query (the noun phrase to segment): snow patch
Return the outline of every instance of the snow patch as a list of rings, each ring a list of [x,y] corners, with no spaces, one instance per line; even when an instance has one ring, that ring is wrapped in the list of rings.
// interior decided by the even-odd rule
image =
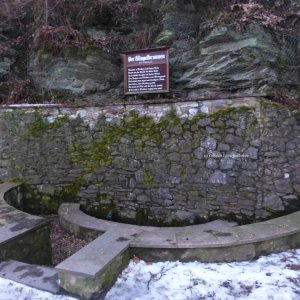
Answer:
[[[255,261],[238,262],[228,263],[208,263],[192,262],[188,263],[172,262],[164,262],[150,264],[143,261],[136,262],[131,261],[129,265],[120,276],[114,286],[108,293],[105,300],[151,300],[155,299],[164,300],[197,300],[201,299],[222,300],[234,300],[238,299],[257,300],[300,300],[300,250],[292,250],[281,253],[262,257]]]
[[[27,286],[7,279],[0,278],[0,299],[3,300],[76,300],[76,298],[60,295],[54,295],[50,293],[33,288]]]

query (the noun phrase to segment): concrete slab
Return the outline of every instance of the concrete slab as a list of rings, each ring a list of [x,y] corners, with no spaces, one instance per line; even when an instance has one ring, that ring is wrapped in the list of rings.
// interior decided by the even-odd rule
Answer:
[[[157,230],[153,232],[149,231],[145,231],[143,232],[139,235],[131,242],[131,246],[134,247],[139,247],[160,248],[171,248],[176,247],[177,243],[177,239],[176,237],[175,230],[173,229],[166,229],[164,230]]]
[[[58,283],[58,272],[53,268],[32,265],[13,260],[9,261],[0,263],[0,277],[3,278],[12,280],[29,286],[35,288],[55,294],[60,294],[64,293]]]
[[[115,257],[119,255],[123,252],[128,249],[130,244],[135,237],[128,235],[123,231],[109,231],[102,235],[74,254],[56,266],[56,270],[61,271],[68,272],[80,275],[94,277],[111,262]]]

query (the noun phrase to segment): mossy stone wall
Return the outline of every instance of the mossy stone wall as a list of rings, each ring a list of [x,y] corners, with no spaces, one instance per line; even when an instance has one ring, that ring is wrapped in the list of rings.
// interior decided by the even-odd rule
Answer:
[[[250,98],[234,100],[223,100],[150,105],[93,107],[81,108],[21,108],[1,111],[0,131],[2,138],[0,142],[0,153],[1,157],[0,174],[2,178],[25,182],[33,187],[25,192],[27,210],[51,212],[56,211],[62,201],[80,202],[83,210],[97,217],[146,225],[175,226],[199,223],[219,218],[234,220],[243,223],[258,221],[299,209],[300,173],[300,128],[298,114],[285,107],[266,101]]]

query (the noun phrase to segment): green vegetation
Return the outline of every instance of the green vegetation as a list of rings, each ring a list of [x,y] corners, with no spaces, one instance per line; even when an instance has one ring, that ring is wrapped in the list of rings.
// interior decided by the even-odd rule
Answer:
[[[230,116],[240,114],[246,114],[253,113],[254,111],[254,107],[242,106],[240,107],[228,107],[221,109],[215,111],[210,114],[209,117],[212,121],[216,121],[224,118],[228,119]]]
[[[79,178],[75,180],[71,183],[63,186],[56,190],[53,197],[61,202],[74,202],[81,187],[84,182],[84,181],[83,177],[79,177]]]
[[[86,145],[72,144],[69,154],[70,161],[83,166],[83,174],[91,173],[102,167],[106,167],[110,166],[112,161],[111,148],[112,145],[120,145],[122,137],[127,137],[133,144],[135,141],[135,148],[137,152],[143,152],[147,142],[153,142],[159,149],[163,140],[163,131],[172,132],[177,128],[183,131],[188,130],[200,120],[206,118],[210,118],[214,122],[226,120],[231,116],[241,114],[249,114],[254,112],[254,107],[230,107],[215,111],[208,116],[204,114],[200,113],[189,120],[186,120],[184,124],[181,124],[181,120],[174,109],[167,113],[157,124],[150,116],[139,116],[136,111],[131,111],[128,117],[123,119],[119,125],[111,125],[104,131],[101,139]],[[146,175],[145,184],[153,188],[153,178]],[[224,130],[227,128],[224,122],[219,127]],[[254,127],[257,123],[256,117],[251,124]],[[202,129],[198,129],[200,132]]]
[[[83,183],[83,179],[79,178],[73,182],[64,186],[58,188],[52,193],[44,192],[39,190],[33,186],[26,184],[23,185],[24,195],[23,203],[21,203],[22,209],[26,212],[37,214],[43,214],[56,213],[59,207],[62,202],[75,202],[76,197]],[[25,182],[24,179],[20,182]]]
[[[12,178],[11,181],[14,183],[27,183],[30,181],[26,178],[20,177],[14,177],[16,178]]]
[[[163,129],[169,129],[175,126],[181,126],[180,120],[175,111],[171,111],[157,123],[150,117],[146,116],[139,116],[135,111],[131,111],[128,117],[122,120],[120,125],[112,125],[103,132],[103,136],[101,140],[92,142],[86,147],[76,144],[72,145],[69,155],[72,162],[83,164],[85,173],[90,173],[101,167],[109,166],[112,160],[110,146],[114,144],[119,144],[122,137],[127,136],[133,141],[138,141],[135,147],[138,152],[143,152],[146,142],[151,141],[159,148],[163,140],[162,133]]]
[[[261,100],[261,107],[265,109],[269,108],[282,109],[287,109],[287,106],[281,103],[276,102],[267,100],[263,100],[262,102]]]
[[[66,116],[59,118],[57,118],[54,122],[50,123],[50,122],[44,120],[42,116],[38,114],[36,117],[35,121],[29,126],[28,130],[28,134],[33,137],[37,138],[45,135],[49,138],[53,137],[49,134],[52,131],[56,131],[69,121],[67,116]]]
[[[153,188],[155,188],[155,184],[153,175],[147,172],[146,172],[144,176],[144,178],[143,182],[145,186],[152,189]]]

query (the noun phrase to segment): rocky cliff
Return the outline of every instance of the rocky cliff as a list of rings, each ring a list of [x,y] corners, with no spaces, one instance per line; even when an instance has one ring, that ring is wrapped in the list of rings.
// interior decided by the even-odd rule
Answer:
[[[81,1],[39,0],[13,1],[3,0],[3,9],[0,15],[0,98],[2,103],[23,102],[68,101],[93,104],[131,100],[123,94],[122,51],[134,49],[165,46],[170,47],[171,92],[162,96],[166,98],[183,98],[218,97],[222,95],[260,94],[273,98],[277,91],[283,91],[297,98],[300,93],[300,4],[298,0],[270,0],[240,1],[220,0],[216,1],[202,0],[161,1],[153,0],[140,1],[134,0],[91,0]],[[139,95],[141,99],[157,98],[158,95]]]

